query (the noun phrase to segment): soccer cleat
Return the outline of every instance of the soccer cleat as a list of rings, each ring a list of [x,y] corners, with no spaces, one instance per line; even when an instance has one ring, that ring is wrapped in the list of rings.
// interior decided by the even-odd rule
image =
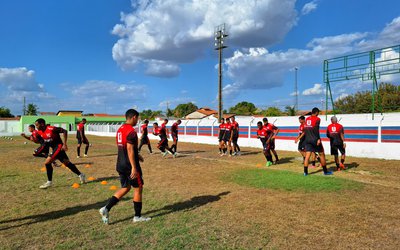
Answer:
[[[86,178],[85,174],[81,173],[79,176],[79,177],[81,184],[85,184],[86,182]]]
[[[237,155],[237,152],[233,152],[232,156],[233,154],[233,156]]]
[[[308,176],[308,173],[303,173],[304,176]]]
[[[220,153],[221,158],[223,155],[224,157],[224,153]]]
[[[346,169],[344,164],[342,163],[339,164],[340,168],[340,169],[345,170]]]
[[[141,216],[141,217],[138,216],[134,216],[133,221],[133,222],[137,223],[135,222],[144,222],[149,221],[152,219],[149,217],[145,217]]]
[[[46,189],[52,186],[52,181],[47,181],[47,182],[40,186],[39,188],[44,189]]]
[[[81,156],[77,156],[78,160],[80,157]]]
[[[86,154],[84,154],[84,157],[88,157],[88,155]]]
[[[333,172],[329,171],[325,172],[324,171],[324,175],[333,175]]]
[[[336,169],[337,171],[341,171],[340,167],[337,167]]]
[[[173,158],[175,158],[179,155],[176,153],[175,153],[173,154]]]
[[[106,207],[102,207],[99,211],[100,215],[102,216],[102,220],[104,224],[109,224],[109,212],[107,208]]]
[[[241,155],[241,152],[239,151],[235,154],[239,156]]]
[[[266,166],[267,167],[269,167],[274,164],[270,161],[267,161]]]
[[[168,151],[167,151],[163,153],[162,152],[162,157],[165,157],[168,153]]]

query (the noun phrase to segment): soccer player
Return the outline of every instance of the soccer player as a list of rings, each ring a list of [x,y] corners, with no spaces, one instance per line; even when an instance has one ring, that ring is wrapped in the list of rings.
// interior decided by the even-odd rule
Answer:
[[[153,124],[153,134],[160,137],[160,140],[158,145],[157,148],[159,148],[162,153],[163,157],[165,157],[169,152],[174,158],[178,155],[175,153],[174,154],[170,148],[169,149],[167,135],[165,126],[163,127],[159,127],[157,122],[156,122],[154,123]]]
[[[268,141],[271,137],[268,136],[268,131],[265,127],[261,121],[260,120],[257,124],[258,129],[257,132],[257,138],[259,138],[263,146],[263,153],[265,157],[267,160],[266,166],[268,167],[272,165],[272,156],[270,150],[270,144]]]
[[[38,131],[38,134],[42,137],[44,141],[46,146],[52,149],[52,153],[46,158],[45,163],[48,181],[39,187],[42,189],[45,189],[52,186],[52,179],[53,171],[52,162],[58,159],[61,162],[67,167],[74,173],[79,176],[80,180],[82,184],[86,182],[84,174],[80,172],[76,166],[70,162],[66,152],[68,150],[67,141],[68,133],[64,128],[46,125],[45,120],[40,118],[35,121],[35,125]],[[62,133],[64,138],[64,143],[62,140],[59,133]]]
[[[89,156],[87,155],[89,147],[89,142],[85,135],[85,131],[84,128],[86,123],[86,119],[84,117],[81,122],[77,125],[77,130],[76,137],[78,142],[77,147],[77,158],[80,158],[80,150],[82,143],[86,145],[85,148],[84,157],[85,157]]]
[[[43,139],[38,133],[39,132],[35,129],[35,125],[34,124],[30,124],[32,125],[29,125],[28,129],[31,134],[31,136],[26,136],[26,134],[25,133],[21,133],[21,136],[28,140],[41,145],[35,150],[34,151],[33,156],[47,158],[49,150],[49,147],[46,147],[46,146]]]
[[[141,127],[142,135],[141,135],[139,148],[138,150],[140,154],[141,149],[144,144],[147,144],[148,148],[150,154],[152,154],[152,150],[150,141],[148,135],[148,125],[149,121],[146,119]]]
[[[174,154],[177,153],[178,136],[178,127],[181,123],[181,121],[180,119],[176,121],[171,127],[171,134],[173,141],[173,146],[172,144],[171,149],[174,153]]]
[[[304,163],[305,156],[304,145],[304,130],[305,118],[304,116],[300,116],[299,119],[300,126],[299,127],[299,134],[295,140],[296,145],[298,142],[298,150],[302,156],[303,158],[303,165]]]
[[[148,218],[141,216],[142,204],[142,198],[143,184],[144,184],[142,171],[140,163],[144,161],[143,157],[138,152],[138,137],[134,127],[136,125],[139,118],[139,114],[135,109],[130,109],[125,112],[126,122],[117,130],[116,141],[118,149],[118,154],[116,166],[116,169],[119,175],[121,185],[121,189],[116,192],[109,200],[106,205],[99,210],[102,217],[102,221],[107,225],[109,222],[109,213],[113,206],[115,206],[121,199],[125,195],[130,191],[131,187],[134,187],[133,204],[135,214],[133,218],[133,222],[141,222],[148,221],[152,218]]]
[[[226,129],[225,126],[225,119],[223,118],[221,118],[219,128],[219,136],[218,134],[219,148],[220,156],[222,156],[226,154],[226,146],[224,140],[223,140]]]
[[[279,128],[274,125],[275,124],[268,123],[268,119],[267,118],[263,118],[263,123],[265,128],[268,132],[268,137],[267,141],[269,141],[269,147],[271,151],[275,157],[275,164],[277,164],[279,160],[277,153],[275,150],[275,140],[276,136],[279,132]]]
[[[320,127],[319,109],[315,107],[312,110],[312,115],[305,119],[304,132],[305,136],[304,143],[306,153],[304,163],[304,176],[308,176],[308,168],[309,160],[311,156],[312,152],[318,152],[319,154],[321,164],[325,175],[332,175],[333,173],[327,170],[324,149],[321,141],[319,129]]]
[[[231,118],[232,122],[231,123],[233,127],[232,142],[234,150],[233,156],[234,155],[241,155],[240,148],[237,142],[238,142],[239,134],[239,124],[235,121],[235,117],[234,116]]]
[[[346,145],[344,141],[344,130],[342,125],[338,123],[337,118],[338,117],[335,116],[331,117],[331,123],[327,128],[326,134],[329,139],[330,139],[331,155],[334,155],[335,161],[337,168],[338,171],[346,169],[345,168],[344,164],[345,158],[345,149]],[[341,159],[339,163],[338,151],[340,151],[341,155]]]
[[[232,139],[233,135],[232,130],[233,132],[233,127],[232,123],[231,123],[229,118],[226,118],[225,129],[224,137],[223,139],[226,146],[227,144],[227,146],[229,150],[229,155],[231,158],[232,154]]]

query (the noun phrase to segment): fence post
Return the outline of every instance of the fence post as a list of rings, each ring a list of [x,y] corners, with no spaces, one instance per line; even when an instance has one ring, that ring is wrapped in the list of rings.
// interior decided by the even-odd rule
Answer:
[[[252,119],[249,124],[248,134],[248,138],[251,139],[251,130],[252,124],[255,119],[256,118],[252,118]]]
[[[212,122],[211,131],[211,135],[213,138],[214,134],[214,125],[217,120],[214,120],[213,124]]]
[[[201,118],[200,120],[197,124],[197,130],[196,135],[199,136],[199,125],[201,121]]]
[[[379,123],[378,128],[378,143],[380,144],[382,141],[382,123],[384,119],[384,117],[383,115]]]
[[[184,133],[185,137],[187,133],[187,127],[186,129],[187,125],[188,121],[189,122],[187,119],[184,125]]]

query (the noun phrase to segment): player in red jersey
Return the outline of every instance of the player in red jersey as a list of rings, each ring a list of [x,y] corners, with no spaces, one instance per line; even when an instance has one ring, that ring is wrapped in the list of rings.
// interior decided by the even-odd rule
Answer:
[[[31,124],[32,125],[29,125],[28,129],[31,134],[31,136],[26,136],[26,134],[25,133],[21,133],[21,136],[28,140],[41,145],[36,149],[34,151],[33,156],[47,158],[49,150],[49,149],[45,144],[43,138],[39,135],[37,130],[35,129],[35,125]]]
[[[44,184],[39,187],[45,189],[52,186],[52,180],[53,170],[52,163],[56,160],[60,161],[74,173],[79,176],[80,180],[82,184],[86,182],[84,173],[83,175],[74,164],[70,162],[66,152],[68,150],[67,141],[68,133],[64,128],[46,125],[45,120],[41,118],[38,118],[35,123],[38,133],[43,139],[46,146],[52,149],[52,153],[46,158],[45,163],[48,181]],[[62,133],[64,138],[64,143],[62,140],[59,133]]]
[[[76,136],[78,144],[77,145],[77,158],[80,158],[80,150],[82,143],[86,145],[85,148],[84,157],[85,157],[89,156],[87,155],[89,147],[89,142],[86,136],[85,135],[85,125],[87,121],[84,117],[81,122],[77,125],[77,129]]]
[[[139,152],[139,154],[143,145],[147,144],[148,148],[150,154],[152,154],[152,150],[150,141],[148,135],[148,125],[149,121],[146,119],[141,127],[141,131],[142,133],[140,139]]]
[[[345,159],[345,149],[346,145],[344,141],[344,130],[342,125],[338,123],[337,118],[338,117],[334,116],[332,117],[331,118],[331,123],[327,128],[326,134],[329,139],[330,139],[331,155],[334,155],[336,166],[337,166],[337,170],[340,171],[341,169],[345,169],[344,163]],[[339,163],[339,161],[338,152],[339,150],[341,154],[341,159]]]
[[[172,152],[177,153],[178,136],[178,127],[181,123],[181,121],[180,119],[176,121],[171,127],[171,134],[173,141],[173,145],[171,147]]]
[[[133,222],[139,222],[148,221],[152,218],[148,218],[141,216],[142,206],[143,176],[140,162],[144,161],[143,157],[138,152],[138,137],[134,127],[136,125],[139,118],[139,113],[133,109],[127,110],[125,116],[127,121],[118,130],[116,136],[116,141],[118,149],[118,154],[116,166],[116,170],[119,175],[121,185],[121,189],[114,193],[105,206],[100,209],[99,211],[102,217],[102,221],[107,225],[109,222],[109,213],[112,207],[116,205],[121,199],[125,195],[130,191],[132,186],[134,190],[133,203],[135,214],[133,218]]]
[[[223,118],[221,118],[219,128],[219,136],[218,134],[219,148],[220,156],[223,156],[226,152],[226,146],[224,140],[223,140],[226,128],[225,127],[225,119]]]
[[[258,129],[257,132],[257,138],[259,138],[263,146],[263,153],[265,157],[267,160],[266,166],[268,167],[272,165],[272,156],[270,150],[270,146],[271,146],[268,140],[271,138],[268,133],[268,130],[264,127],[262,122],[260,120],[257,124]]]
[[[319,154],[321,164],[325,175],[332,175],[332,172],[327,170],[325,157],[324,150],[320,136],[319,127],[320,129],[320,118],[318,117],[319,113],[319,109],[315,107],[312,109],[312,113],[310,117],[306,118],[305,122],[304,131],[305,137],[304,141],[305,145],[305,151],[306,151],[304,163],[304,175],[307,176],[308,174],[308,166],[310,157],[313,152],[318,152]]]
[[[239,134],[239,125],[235,120],[235,118],[234,115],[231,119],[231,123],[233,127],[232,142],[234,151],[233,155],[241,155],[240,148],[237,142],[238,142]]]
[[[275,157],[275,164],[277,164],[279,160],[277,153],[275,150],[275,140],[276,136],[279,132],[279,128],[274,125],[275,124],[269,123],[267,118],[263,118],[263,120],[264,128],[268,131],[268,135],[269,145],[271,151]]]
[[[295,140],[296,145],[298,142],[298,150],[302,156],[303,158],[303,165],[304,163],[305,156],[304,139],[304,130],[305,118],[304,116],[300,116],[299,119],[300,126],[299,127],[299,133],[296,139]]]
[[[160,137],[160,140],[158,145],[157,148],[159,148],[162,153],[163,157],[165,157],[168,153],[172,154],[174,158],[178,155],[177,154],[172,152],[173,151],[169,148],[168,143],[167,134],[165,125],[160,127],[159,127],[157,122],[156,122],[154,123],[153,124],[153,134]]]
[[[226,118],[225,128],[224,139],[223,137],[224,142],[227,146],[229,150],[229,155],[231,158],[232,154],[232,143],[233,131],[233,127],[232,123],[231,123],[229,118]]]

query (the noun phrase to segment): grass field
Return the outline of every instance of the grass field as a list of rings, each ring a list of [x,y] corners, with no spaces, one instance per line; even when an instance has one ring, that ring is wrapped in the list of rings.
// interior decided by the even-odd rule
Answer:
[[[180,157],[174,159],[170,156],[164,159],[159,153],[149,155],[146,148],[142,151],[146,161],[142,164],[145,182],[143,214],[154,218],[149,222],[138,224],[132,223],[133,209],[130,194],[110,212],[110,225],[103,225],[98,211],[114,193],[109,187],[120,184],[115,170],[116,152],[115,139],[89,136],[92,145],[88,158],[76,159],[75,138],[70,138],[68,156],[87,177],[95,177],[93,181],[74,189],[71,185],[80,180],[67,169],[61,167],[55,169],[53,178],[54,186],[46,191],[37,188],[46,181],[46,173],[41,171],[43,159],[35,158],[30,154],[37,145],[31,143],[25,144],[23,138],[15,137],[13,141],[0,138],[0,196],[1,200],[0,221],[0,249],[78,249],[134,249],[263,249],[398,249],[400,244],[400,161],[366,159],[347,157],[347,171],[335,172],[335,176],[323,176],[320,168],[310,169],[310,176],[302,177],[301,159],[297,153],[278,151],[283,162],[266,169],[264,158],[259,149],[242,148],[243,155],[239,157],[219,157],[216,146],[186,143],[179,144]],[[333,168],[335,163],[328,156],[329,167]],[[107,181],[107,185],[101,185],[102,181]]]

